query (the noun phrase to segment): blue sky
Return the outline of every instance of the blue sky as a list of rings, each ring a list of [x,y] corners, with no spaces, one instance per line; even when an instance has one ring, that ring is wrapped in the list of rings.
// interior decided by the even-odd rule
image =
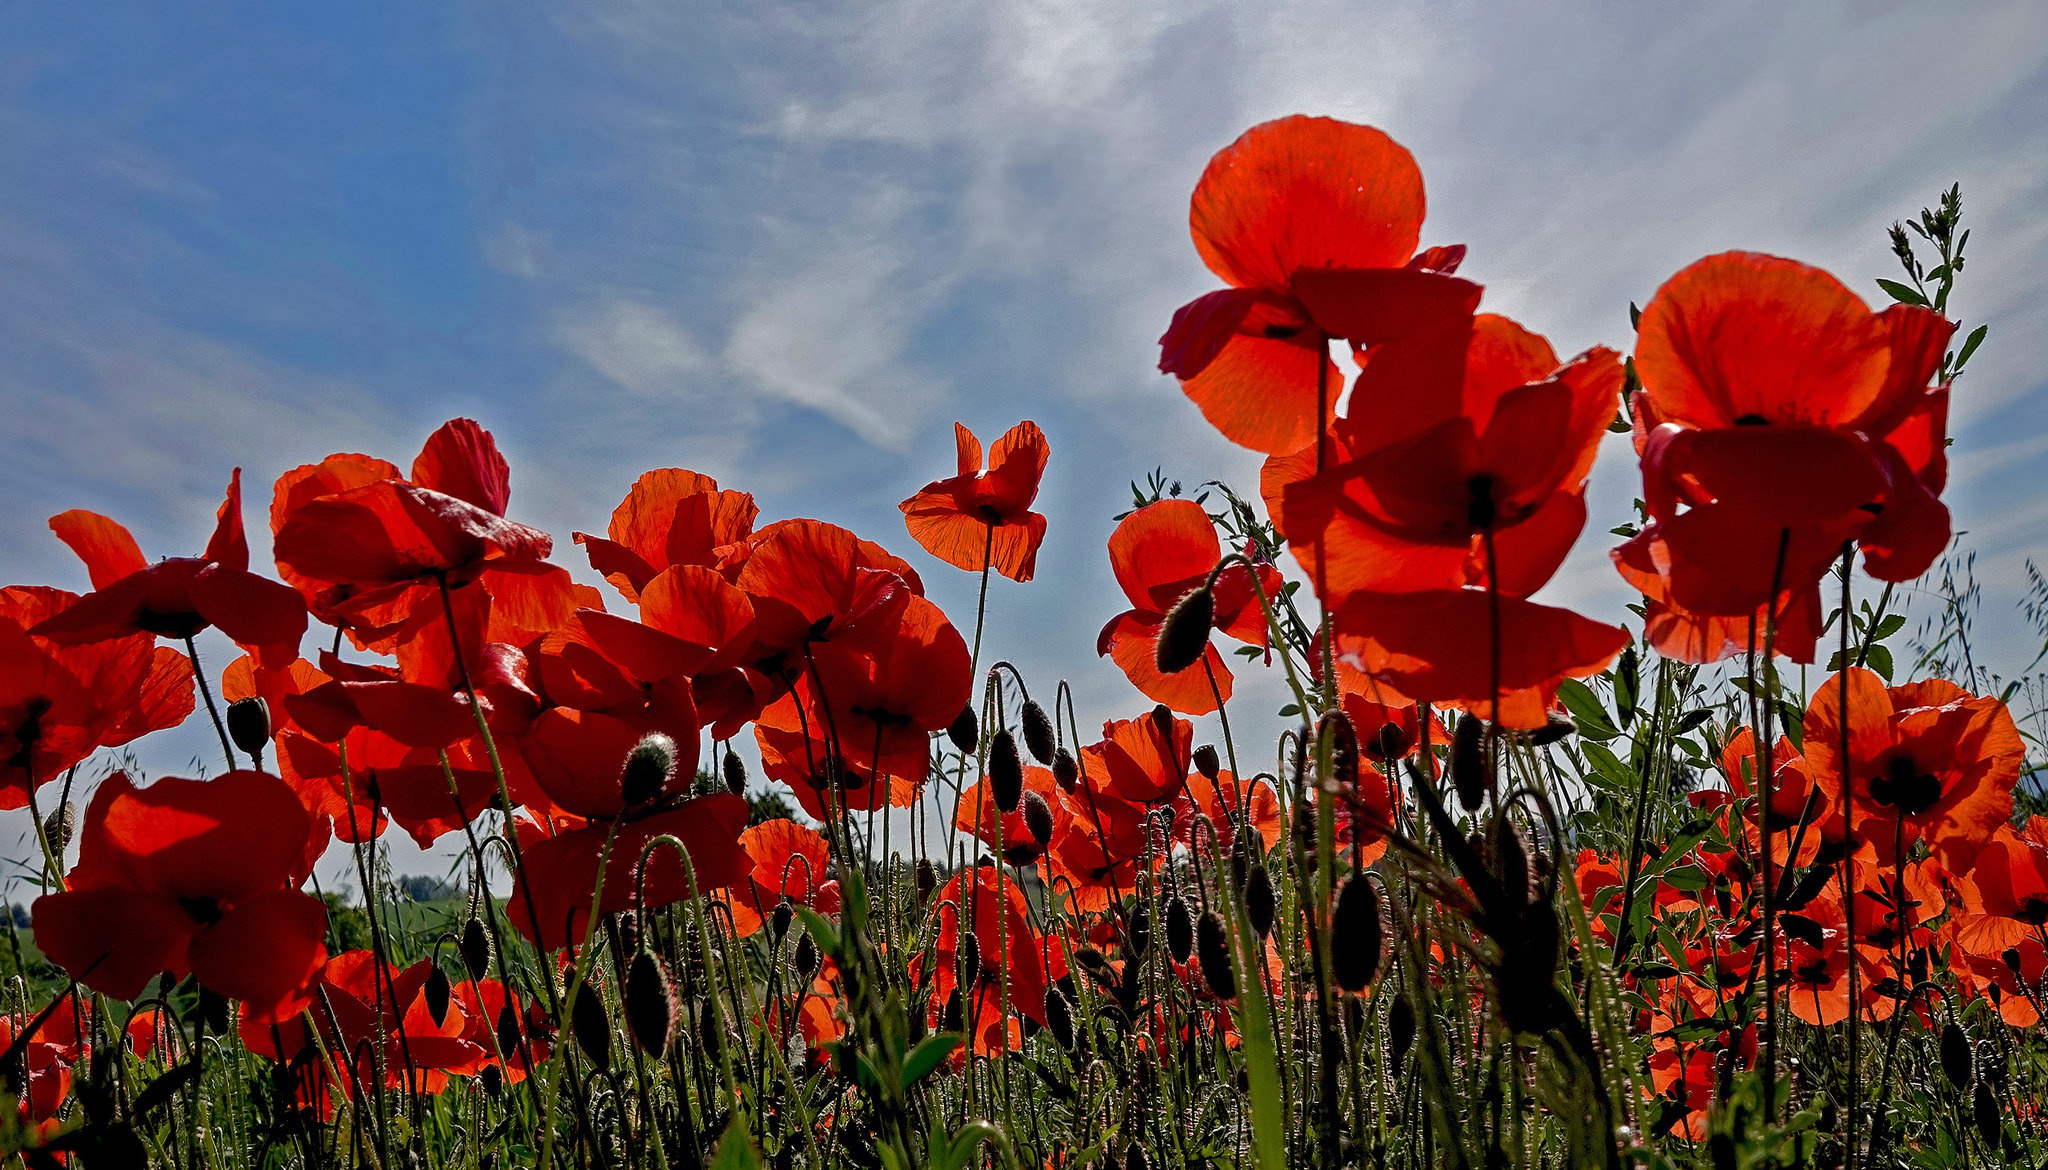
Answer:
[[[1175,306],[1214,286],[1186,238],[1186,198],[1207,156],[1255,121],[1300,110],[1379,124],[1418,155],[1431,197],[1424,242],[1466,242],[1488,305],[1549,336],[1560,353],[1628,342],[1626,307],[1694,257],[1732,247],[1780,252],[1829,268],[1870,297],[1891,265],[1882,229],[1960,179],[1974,236],[1955,311],[1992,334],[1956,393],[1953,504],[1986,586],[1987,629],[2016,647],[2027,630],[2006,612],[2030,556],[2048,546],[2048,296],[2048,9],[2037,3],[1790,5],[1562,4],[1509,13],[1492,4],[947,2],[703,3],[24,6],[0,11],[0,577],[84,589],[84,573],[43,526],[49,514],[85,506],[129,522],[151,556],[197,551],[230,467],[243,466],[258,524],[275,474],[341,449],[406,461],[435,424],[465,413],[493,428],[513,459],[513,514],[557,535],[599,527],[639,471],[680,464],[757,494],[766,517],[815,514],[910,554],[956,621],[972,621],[972,580],[921,555],[903,533],[895,503],[951,466],[950,424],[964,420],[987,439],[1021,417],[1039,421],[1055,449],[1040,505],[1052,521],[1037,583],[996,588],[991,645],[1037,680],[1075,679],[1085,720],[1135,711],[1139,698],[1092,649],[1096,629],[1119,608],[1102,543],[1146,471],[1255,485],[1256,463],[1210,433],[1156,364],[1156,339]],[[1595,523],[1547,596],[1614,617],[1624,599]],[[1596,473],[1615,522],[1633,493],[1633,466],[1617,448]],[[172,736],[144,765],[177,771],[206,741]]]

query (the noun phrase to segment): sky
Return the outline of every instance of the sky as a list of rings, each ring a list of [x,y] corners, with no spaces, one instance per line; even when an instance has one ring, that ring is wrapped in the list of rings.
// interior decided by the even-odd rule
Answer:
[[[1070,678],[1084,724],[1148,706],[1092,648],[1098,628],[1121,608],[1103,543],[1147,472],[1256,489],[1256,459],[1218,438],[1157,366],[1157,339],[1176,306],[1216,286],[1188,242],[1187,198],[1207,158],[1255,122],[1300,111],[1377,124],[1416,154],[1428,187],[1424,243],[1464,243],[1486,301],[1571,352],[1629,343],[1628,309],[1693,258],[1736,247],[1819,264],[1879,304],[1876,276],[1895,276],[1884,230],[1960,181],[1971,244],[1952,312],[1990,335],[1954,393],[1951,505],[1985,591],[1986,640],[2025,659],[2039,640],[2015,613],[2031,557],[2048,548],[2048,145],[2048,7],[2035,2],[1802,4],[1165,2],[876,0],[165,6],[116,2],[0,8],[0,579],[86,589],[84,571],[44,525],[58,511],[87,507],[127,522],[150,557],[197,552],[232,467],[242,467],[257,535],[275,476],[334,451],[369,451],[404,465],[439,422],[467,414],[493,430],[513,464],[512,516],[554,533],[560,560],[586,574],[568,534],[598,529],[642,470],[683,465],[755,494],[765,519],[808,515],[847,525],[910,558],[956,623],[972,623],[976,581],[915,549],[895,505],[950,468],[956,419],[990,440],[1021,417],[1039,422],[1054,450],[1038,506],[1052,523],[1034,583],[993,588],[988,643],[1039,688]],[[1612,441],[1595,473],[1596,520],[1544,598],[1616,620],[1627,597],[1604,552],[1638,485],[1625,443]],[[187,772],[210,740],[200,724],[143,746],[144,771]],[[1238,705],[1255,724],[1280,703],[1271,681],[1248,682]],[[26,849],[16,822],[0,820],[0,851]]]

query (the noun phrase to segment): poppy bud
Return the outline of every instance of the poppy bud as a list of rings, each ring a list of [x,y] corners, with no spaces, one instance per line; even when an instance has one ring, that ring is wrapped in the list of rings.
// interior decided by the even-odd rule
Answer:
[[[727,1037],[722,1015],[715,1001],[708,1002],[698,1017],[698,1032],[700,1042],[705,1052],[713,1062],[722,1058]]]
[[[620,783],[621,801],[629,807],[645,804],[659,797],[673,778],[676,765],[676,744],[671,738],[661,732],[652,732],[641,739],[630,752],[625,762]]]
[[[1388,721],[1381,725],[1367,750],[1374,758],[1383,762],[1389,762],[1404,759],[1413,746],[1399,723]]]
[[[1055,749],[1055,737],[1053,725],[1044,708],[1034,701],[1026,700],[1022,706],[1020,720],[1025,745],[1031,756],[1041,764],[1051,764]]]
[[[940,1027],[941,1031],[956,1032],[964,1031],[963,998],[959,988],[955,987],[949,994],[944,1004],[940,1018]]]
[[[1194,935],[1191,911],[1185,902],[1177,893],[1168,902],[1165,909],[1167,942],[1170,955],[1176,963],[1185,964],[1192,953],[1194,942]]]
[[[503,1075],[501,1069],[495,1064],[484,1066],[479,1075],[481,1086],[488,1095],[495,1099],[501,1095],[503,1088]]]
[[[729,748],[725,753],[722,763],[722,775],[727,790],[734,795],[744,795],[748,777],[744,762]]]
[[[1172,711],[1163,704],[1156,704],[1150,715],[1154,729],[1161,738],[1171,742],[1174,737],[1174,717]]]
[[[1526,831],[1518,822],[1503,816],[1493,826],[1493,847],[1489,851],[1494,862],[1495,875],[1505,895],[1521,906],[1533,905],[1541,896],[1540,881],[1532,855],[1532,847]]]
[[[1484,739],[1486,729],[1484,721],[1466,712],[1462,715],[1454,731],[1450,764],[1450,772],[1460,804],[1468,812],[1477,812],[1492,785]]]
[[[1074,957],[1075,963],[1094,976],[1106,981],[1114,979],[1115,973],[1114,968],[1108,959],[1098,948],[1091,946],[1083,946],[1076,951]]]
[[[1389,1043],[1394,1064],[1398,1066],[1406,1056],[1416,1035],[1416,1017],[1411,1003],[1405,995],[1396,995],[1389,1009],[1388,1024]]]
[[[1264,939],[1271,934],[1276,906],[1275,892],[1267,871],[1263,864],[1253,864],[1250,869],[1243,888],[1244,903],[1249,923],[1260,938]]]
[[[1122,1170],[1150,1170],[1149,1160],[1141,1143],[1133,1141],[1127,1147],[1123,1161]]]
[[[988,766],[988,775],[992,797],[998,809],[1005,814],[1016,811],[1022,794],[1024,781],[1022,763],[1014,737],[1007,729],[1000,729],[991,737]]]
[[[1544,726],[1527,733],[1530,744],[1538,747],[1547,746],[1563,741],[1576,731],[1576,725],[1573,719],[1566,715],[1554,711],[1548,713]]]
[[[1024,794],[1021,804],[1025,826],[1031,838],[1041,850],[1050,845],[1055,829],[1053,815],[1049,805],[1040,793],[1033,791]]]
[[[981,958],[978,937],[970,931],[961,934],[958,949],[958,956],[963,984],[971,986],[978,982],[981,971]]]
[[[1156,643],[1155,664],[1162,674],[1177,674],[1201,661],[1209,647],[1215,612],[1214,592],[1205,585],[1189,592],[1173,605],[1165,617]]]
[[[570,1006],[570,1028],[577,1045],[598,1069],[609,1068],[612,1033],[609,1015],[601,998],[592,984],[584,983],[578,987]]]
[[[957,750],[964,754],[973,754],[979,746],[979,731],[976,713],[971,704],[964,708],[947,729],[948,738]]]
[[[493,954],[492,940],[484,923],[477,917],[471,916],[465,923],[458,941],[458,949],[466,972],[472,981],[480,981],[487,976],[491,966]]]
[[[1376,977],[1384,957],[1387,933],[1382,902],[1374,884],[1361,873],[1346,879],[1337,896],[1330,924],[1333,977],[1340,988],[1351,993],[1363,992]]]
[[[421,994],[433,1023],[438,1028],[445,1022],[451,1000],[451,984],[444,970],[437,965],[432,967],[421,989]]]
[[[1077,763],[1072,754],[1064,748],[1059,748],[1055,752],[1051,767],[1055,781],[1064,793],[1072,793],[1076,790],[1079,780],[1079,771]]]
[[[1979,1079],[1973,1098],[1973,1119],[1979,1135],[1987,1147],[2000,1146],[2003,1135],[2003,1118],[1998,1099],[1987,1081]]]
[[[772,909],[769,919],[772,941],[779,944],[785,936],[793,917],[793,906],[789,899],[783,897]]]
[[[1196,925],[1196,952],[1200,974],[1211,991],[1220,999],[1234,999],[1237,990],[1223,918],[1214,910],[1203,913]]]
[[[928,900],[937,888],[937,879],[936,868],[929,859],[919,858],[914,867],[914,884],[920,903]]]
[[[1959,1090],[1968,1087],[1974,1078],[1974,1062],[1972,1048],[1966,1032],[1956,1022],[1950,1021],[1943,1029],[1940,1040],[1940,1063],[1945,1076],[1953,1086]]]
[[[632,961],[622,989],[624,1012],[630,1035],[640,1050],[656,1060],[663,1059],[672,1034],[678,1003],[672,983],[660,961],[650,951],[640,950]]]
[[[1058,986],[1048,987],[1045,999],[1046,1026],[1062,1049],[1072,1050],[1075,1042],[1073,1010],[1064,992]]]
[[[1204,744],[1194,749],[1192,757],[1194,765],[1200,774],[1212,782],[1218,779],[1220,772],[1220,762],[1216,748],[1211,744]]]
[[[42,827],[44,835],[53,853],[61,857],[74,835],[76,823],[75,805],[67,800],[61,803],[46,816]]]
[[[1349,717],[1340,710],[1333,710],[1324,717],[1317,731],[1319,741],[1325,737],[1330,745],[1330,780],[1341,791],[1350,791],[1356,787],[1359,779],[1359,746],[1355,727]]]
[[[225,720],[230,738],[236,747],[253,758],[259,757],[271,739],[271,719],[266,701],[258,695],[235,700],[227,706]]]
[[[807,984],[814,978],[821,962],[817,947],[810,933],[806,931],[800,937],[793,956],[794,969],[801,984]]]
[[[518,1017],[508,997],[508,1001],[500,1010],[495,1027],[496,1040],[501,1054],[509,1056],[518,1051],[521,1037]]]
[[[1151,925],[1149,912],[1144,904],[1140,902],[1128,919],[1124,933],[1124,943],[1128,958],[1135,960],[1141,960],[1149,949],[1151,938]]]
[[[1313,870],[1317,862],[1318,830],[1316,811],[1307,799],[1298,799],[1294,802],[1291,817],[1291,827],[1295,845],[1303,856],[1303,865],[1308,870]]]

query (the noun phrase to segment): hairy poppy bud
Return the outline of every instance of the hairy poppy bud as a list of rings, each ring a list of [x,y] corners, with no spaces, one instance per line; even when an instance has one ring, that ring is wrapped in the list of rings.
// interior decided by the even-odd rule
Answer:
[[[604,1069],[609,1067],[612,1034],[609,1016],[602,999],[591,984],[585,983],[578,987],[570,1006],[570,1024],[572,1034],[578,1046],[597,1068]]]
[[[503,1090],[503,1073],[498,1065],[492,1064],[484,1067],[479,1075],[481,1085],[485,1092],[494,1099],[500,1096]]]
[[[1041,850],[1050,845],[1055,829],[1053,814],[1048,803],[1040,793],[1034,791],[1025,793],[1021,802],[1024,823],[1031,838]]]
[[[1155,664],[1162,674],[1177,674],[1201,661],[1209,647],[1215,611],[1214,592],[1205,584],[1192,590],[1175,603],[1165,617],[1156,643]]]
[[[1382,724],[1366,748],[1367,754],[1382,762],[1391,762],[1405,758],[1413,746],[1400,724],[1388,720]]]
[[[963,998],[959,988],[955,987],[948,995],[940,1015],[940,1027],[941,1031],[958,1032],[964,1030]]]
[[[1273,928],[1276,903],[1275,891],[1267,871],[1263,864],[1255,864],[1250,867],[1243,889],[1244,903],[1248,921],[1261,940],[1269,936]]]
[[[672,982],[660,961],[650,951],[640,950],[629,967],[622,991],[624,1012],[630,1035],[641,1051],[656,1060],[663,1059],[672,1035],[678,1004]]]
[[[1149,912],[1141,901],[1127,920],[1123,938],[1127,956],[1134,960],[1141,960],[1149,949],[1151,938],[1151,922]]]
[[[1055,781],[1064,793],[1073,793],[1077,789],[1079,778],[1078,765],[1073,755],[1064,747],[1055,750],[1051,768]]]
[[[957,950],[961,974],[962,984],[970,986],[976,984],[981,974],[981,960],[978,936],[970,931],[961,934]]]
[[[964,754],[973,754],[979,746],[979,734],[978,719],[971,704],[962,710],[947,729],[948,738],[957,750]]]
[[[722,763],[722,777],[728,791],[735,795],[744,795],[748,776],[744,763],[736,753],[729,749],[725,753]]]
[[[1397,995],[1390,1006],[1388,1018],[1388,1035],[1393,1063],[1398,1066],[1406,1056],[1416,1035],[1416,1016],[1411,1003],[1405,995]]]
[[[1154,729],[1161,738],[1171,742],[1174,737],[1174,717],[1171,709],[1163,704],[1156,704],[1150,715]]]
[[[773,908],[770,915],[771,939],[778,944],[784,938],[793,918],[793,906],[789,899],[783,897]]]
[[[659,797],[673,778],[676,765],[676,744],[668,735],[653,731],[641,739],[630,752],[623,768],[620,785],[621,800],[629,807],[647,803]]]
[[[1540,877],[1532,857],[1533,847],[1524,828],[1511,818],[1501,816],[1493,825],[1491,855],[1495,877],[1500,883],[1504,894],[1519,906],[1528,906],[1538,901],[1541,895]]]
[[[1142,1144],[1133,1140],[1127,1147],[1123,1161],[1122,1170],[1151,1170],[1148,1158]]]
[[[1170,955],[1176,963],[1185,964],[1192,953],[1194,942],[1194,932],[1190,908],[1177,893],[1168,902],[1165,907],[1167,944]]]
[[[1220,774],[1220,762],[1216,748],[1211,744],[1204,744],[1194,749],[1192,756],[1193,762],[1198,772],[1207,779],[1213,782],[1217,780]]]
[[[719,1060],[725,1050],[727,1035],[725,1023],[716,1001],[709,1001],[698,1017],[699,1040],[705,1052],[713,1062]]]
[[[1967,1033],[1953,1020],[1944,1026],[1940,1040],[1940,1062],[1944,1074],[1954,1088],[1961,1089],[1968,1087],[1974,1078],[1974,1061],[1972,1049]]]
[[[1330,755],[1330,780],[1339,790],[1349,792],[1357,787],[1359,776],[1359,745],[1355,727],[1349,717],[1339,709],[1326,714],[1317,730],[1319,740],[1328,739]]]
[[[521,1032],[517,1013],[509,999],[499,1012],[495,1027],[495,1035],[500,1053],[509,1056],[519,1051]]]
[[[489,932],[479,917],[471,916],[465,923],[458,941],[458,948],[466,972],[472,981],[480,981],[488,975],[493,957],[493,947]]]
[[[817,947],[810,933],[806,931],[800,937],[793,956],[793,965],[800,984],[808,984],[815,976],[820,964],[820,958]]]
[[[920,903],[928,900],[937,888],[937,875],[936,868],[929,859],[919,858],[914,868],[914,884]]]
[[[1973,1097],[1973,1119],[1979,1135],[1987,1147],[1999,1147],[2003,1136],[2003,1115],[1997,1098],[1988,1081],[1979,1079]]]
[[[1115,977],[1115,971],[1110,961],[1098,948],[1091,946],[1084,946],[1075,951],[1074,958],[1076,964],[1093,975],[1106,981],[1111,980]]]
[[[236,747],[253,758],[259,757],[271,739],[271,721],[267,702],[258,695],[235,700],[227,706],[225,720],[230,738]]]
[[[41,828],[52,852],[61,857],[74,835],[76,823],[75,805],[67,799],[53,809],[45,818]]]
[[[1486,727],[1484,721],[1466,712],[1462,715],[1454,731],[1450,764],[1451,777],[1461,806],[1468,812],[1476,812],[1481,806],[1485,796],[1492,786],[1485,744]]]
[[[1025,745],[1031,756],[1041,764],[1051,764],[1055,749],[1055,737],[1053,725],[1044,708],[1034,701],[1026,700],[1021,707],[1020,723]]]
[[[1201,975],[1211,991],[1220,999],[1234,999],[1237,990],[1224,923],[1221,915],[1212,910],[1202,914],[1196,925],[1196,954]]]
[[[991,738],[988,769],[991,794],[998,809],[1005,814],[1015,811],[1020,801],[1024,782],[1022,762],[1014,738],[1007,729],[1000,729]]]
[[[1547,714],[1545,725],[1528,733],[1529,742],[1534,746],[1546,746],[1563,741],[1576,731],[1576,723],[1568,716],[1554,711]]]
[[[1366,989],[1378,974],[1384,955],[1387,931],[1381,898],[1374,884],[1361,873],[1346,879],[1337,896],[1330,924],[1332,964],[1332,974],[1339,987],[1348,992],[1357,993]]]
[[[1316,812],[1312,804],[1307,799],[1296,799],[1291,816],[1291,828],[1295,845],[1302,855],[1304,868],[1312,871],[1317,863],[1318,837],[1318,826]]]
[[[437,965],[432,967],[421,989],[421,996],[436,1027],[440,1027],[446,1019],[451,1000],[451,984],[444,970]]]
[[[1073,1050],[1075,1042],[1075,1034],[1073,1009],[1065,993],[1057,985],[1047,988],[1045,1000],[1046,1026],[1062,1049]]]

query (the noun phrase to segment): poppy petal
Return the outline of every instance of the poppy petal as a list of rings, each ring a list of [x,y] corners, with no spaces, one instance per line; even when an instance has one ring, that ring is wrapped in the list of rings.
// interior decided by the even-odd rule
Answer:
[[[509,467],[488,431],[472,419],[458,418],[443,425],[429,437],[412,467],[411,480],[419,486],[454,497],[501,517],[509,504]]]
[[[306,985],[326,956],[322,942],[327,920],[327,908],[320,900],[297,890],[277,889],[236,905],[190,942],[190,967],[201,984],[220,994],[243,1002],[252,1014],[261,1017],[272,1015]]]
[[[111,518],[84,510],[72,510],[51,518],[48,524],[53,532],[85,562],[94,590],[100,590],[149,566],[130,532]]]
[[[136,1000],[152,978],[166,971],[180,977],[188,971],[187,951],[199,927],[171,896],[118,887],[60,892],[36,898],[31,909],[37,947],[52,961],[90,987],[118,1000]]]

